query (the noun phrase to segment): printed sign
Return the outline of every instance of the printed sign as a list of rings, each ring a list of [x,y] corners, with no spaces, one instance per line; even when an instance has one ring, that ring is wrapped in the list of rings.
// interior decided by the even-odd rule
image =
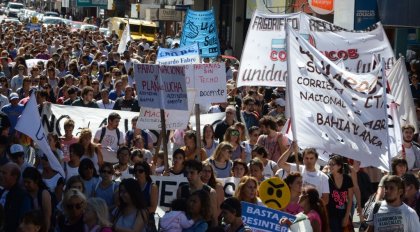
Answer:
[[[282,218],[287,218],[293,222],[296,218],[295,216],[279,211],[265,207],[254,204],[247,203],[242,201],[242,219],[244,223],[245,223],[254,230],[271,232],[276,231],[282,232],[284,231],[288,231],[288,227],[279,223]]]
[[[256,11],[250,23],[242,55],[241,63],[238,75],[238,86],[286,86],[287,70],[287,66],[286,57],[287,57],[285,40],[286,36],[284,28],[287,23],[297,32],[332,61],[337,61],[342,59],[347,70],[356,73],[365,73],[371,71],[373,66],[373,55],[385,59],[386,66],[386,70],[390,70],[395,61],[394,54],[383,28],[380,23],[374,24],[369,30],[361,32],[348,31],[340,27],[318,18],[303,13],[287,14],[282,15],[264,14]]]
[[[290,199],[290,190],[287,184],[281,179],[277,177],[273,177],[265,180],[260,184],[258,193],[260,198],[264,204],[268,207],[273,209],[280,210],[286,208],[289,203]]]
[[[196,104],[204,105],[206,106],[212,103],[217,102],[225,102],[227,98],[225,63],[213,63],[211,64],[203,64],[185,65],[185,75],[187,86],[188,88],[192,88],[196,90]]]
[[[388,140],[386,104],[385,94],[386,77],[382,76],[381,64],[370,73],[359,74],[350,72],[341,68],[325,56],[291,28],[287,27],[289,35],[287,40],[288,66],[289,75],[287,93],[290,97],[292,128],[295,139],[299,142],[299,146],[303,148],[311,147],[333,153],[345,155],[350,158],[360,161],[365,164],[387,170],[389,165],[388,158]]]
[[[196,43],[189,46],[186,46],[181,48],[171,49],[163,48],[159,48],[156,61],[157,64],[166,65],[192,64],[199,63],[200,63],[199,57],[199,53],[198,44],[197,45]]]
[[[181,47],[190,45],[194,43],[198,43],[200,51],[201,57],[217,57],[220,53],[220,46],[218,37],[217,26],[214,15],[213,10],[203,11],[195,11],[188,9],[187,14],[184,21],[182,35],[180,42]]]
[[[375,0],[357,0],[355,1],[354,28],[356,30],[364,30],[379,21],[378,12],[378,8],[377,1]]]
[[[180,66],[159,65],[145,64],[134,64],[134,72],[138,97],[139,106],[142,107],[165,109],[184,110],[188,110],[188,102],[186,85],[184,67]]]

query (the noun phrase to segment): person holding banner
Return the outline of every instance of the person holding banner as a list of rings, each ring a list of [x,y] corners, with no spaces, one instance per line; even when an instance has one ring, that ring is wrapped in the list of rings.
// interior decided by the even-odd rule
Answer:
[[[268,152],[268,156],[267,158],[272,160],[277,161],[280,157],[287,149],[287,138],[281,133],[277,131],[277,126],[276,122],[274,118],[270,116],[265,116],[259,121],[260,125],[260,129],[263,134],[259,136],[257,144],[264,147]]]
[[[301,171],[303,178],[303,187],[312,186],[316,188],[319,193],[321,193],[321,198],[324,204],[328,204],[330,191],[328,181],[328,176],[319,170],[316,169],[316,163],[318,159],[318,155],[317,151],[313,148],[306,148],[303,152],[303,167],[300,167],[293,163],[286,162],[288,158],[292,153],[297,154],[298,152],[298,147],[296,142],[293,142],[291,146],[286,150],[278,160],[277,163],[280,168],[284,169],[287,173],[291,173],[293,171]]]

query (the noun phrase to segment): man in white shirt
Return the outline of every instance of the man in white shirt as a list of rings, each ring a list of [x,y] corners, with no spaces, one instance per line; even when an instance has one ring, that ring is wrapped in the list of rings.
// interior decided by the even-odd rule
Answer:
[[[96,131],[94,139],[94,143],[100,143],[102,147],[103,157],[104,155],[104,161],[109,162],[116,162],[117,160],[116,153],[119,147],[124,145],[125,143],[124,133],[119,130],[118,126],[121,119],[120,115],[114,112],[111,112],[108,117],[108,123],[106,127],[102,127]]]
[[[370,232],[374,231],[376,232],[395,231],[419,231],[420,225],[419,218],[415,210],[406,205],[402,200],[405,190],[404,184],[401,178],[397,176],[393,175],[387,175],[384,180],[384,186],[385,190],[384,201],[377,203],[371,213],[370,213],[366,222],[369,226],[366,231]]]
[[[311,186],[317,189],[321,198],[325,205],[328,204],[330,191],[329,190],[328,176],[319,170],[316,169],[316,163],[318,159],[318,154],[314,148],[306,148],[303,152],[303,166],[296,167],[298,166],[293,163],[286,162],[289,156],[293,153],[297,154],[298,150],[297,142],[293,142],[291,146],[282,154],[278,161],[278,166],[286,171],[288,174],[293,171],[298,171],[302,173],[303,181],[303,187],[307,186]]]
[[[109,99],[109,90],[106,88],[105,88],[101,90],[101,100],[97,101],[97,105],[102,109],[110,109],[112,110],[116,102],[111,99]]]

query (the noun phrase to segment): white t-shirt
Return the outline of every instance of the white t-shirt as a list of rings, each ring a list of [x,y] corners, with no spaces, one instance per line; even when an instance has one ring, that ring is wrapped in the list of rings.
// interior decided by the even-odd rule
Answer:
[[[414,168],[415,162],[415,155],[412,147],[408,148],[405,148],[406,158],[406,159],[408,166],[408,170],[412,170]]]
[[[323,193],[330,193],[328,180],[329,180],[328,176],[322,172],[318,170],[314,171],[316,172],[311,172],[307,171],[304,165],[299,165],[299,170],[301,171],[303,184],[302,183],[302,187],[309,186],[316,188],[320,196],[321,197]],[[290,172],[297,171],[297,165],[293,163],[289,163],[290,165]]]
[[[97,101],[97,104],[99,108],[104,109],[113,109],[114,105],[115,105],[115,101],[114,101],[110,99],[109,98],[109,103],[106,104],[102,102],[104,101],[102,100]]]
[[[374,232],[405,232],[418,231],[420,227],[420,222],[415,210],[414,210],[403,203],[400,207],[393,207],[388,205],[386,201],[382,201],[377,213],[376,214],[370,213],[366,222],[370,225],[374,225]]]
[[[72,167],[67,163],[63,163],[63,168],[65,171],[66,179],[67,181],[70,177],[79,175],[78,168],[80,167]]]
[[[266,178],[270,178],[274,176],[275,173],[273,173],[273,169],[276,168],[276,169],[278,168],[277,163],[271,160],[268,160],[267,166],[266,164],[264,167],[263,174]]]
[[[118,149],[119,148],[119,144],[123,144],[125,141],[124,133],[120,130],[120,135],[119,142],[117,136],[116,129],[112,130],[109,130],[107,127],[105,133],[105,134],[101,142],[102,148],[106,148],[108,147],[112,148],[112,150],[116,152]],[[102,129],[103,128],[100,128],[96,131],[94,139],[100,140]]]

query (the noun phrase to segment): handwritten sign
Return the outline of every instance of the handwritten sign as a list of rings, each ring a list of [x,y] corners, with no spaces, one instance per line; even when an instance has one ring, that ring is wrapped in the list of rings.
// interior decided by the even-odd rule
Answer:
[[[172,49],[163,48],[159,48],[157,56],[157,61],[156,59],[157,64],[168,65],[190,64],[198,63],[200,62],[199,57],[199,50],[198,45],[199,44],[195,43],[194,44],[180,48]]]
[[[188,110],[188,102],[184,68],[180,66],[158,65],[144,64],[134,64],[134,70],[139,106],[144,107],[163,109]]]

